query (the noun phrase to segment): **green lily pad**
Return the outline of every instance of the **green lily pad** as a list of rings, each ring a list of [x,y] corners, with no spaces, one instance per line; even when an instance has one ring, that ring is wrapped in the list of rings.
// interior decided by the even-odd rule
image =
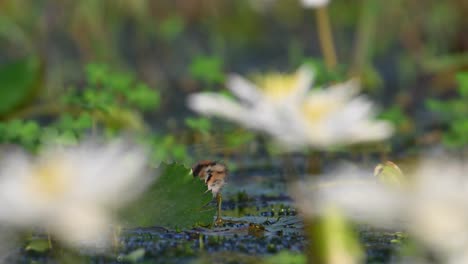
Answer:
[[[213,198],[211,193],[206,192],[207,188],[203,182],[193,176],[190,169],[180,164],[174,163],[172,164],[162,164],[160,168],[161,174],[156,182],[154,182],[142,197],[135,202],[124,212],[125,218],[129,226],[127,227],[138,227],[161,226],[174,229],[184,229],[199,225],[204,226],[210,225],[213,221],[215,210],[214,206],[207,205]]]

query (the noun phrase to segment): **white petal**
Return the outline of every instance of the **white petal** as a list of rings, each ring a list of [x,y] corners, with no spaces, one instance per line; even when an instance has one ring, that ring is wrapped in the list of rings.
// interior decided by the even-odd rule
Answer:
[[[200,93],[189,96],[188,101],[188,106],[193,110],[203,115],[214,116],[222,117],[242,124],[250,124],[251,116],[253,113],[248,109],[233,101],[221,95],[213,93]]]
[[[306,96],[312,85],[314,80],[314,73],[310,67],[310,66],[306,65],[302,65],[296,72],[298,80],[297,82],[297,86],[292,95],[292,99],[293,98],[298,101],[303,100],[305,96]]]
[[[78,148],[70,149],[66,154],[67,163],[74,167],[74,175],[73,180],[75,187],[70,193],[71,199],[75,199],[81,201],[88,201],[97,205],[117,207],[122,205],[136,196],[141,193],[144,187],[158,175],[149,175],[147,170],[148,158],[146,151],[139,146],[121,140],[117,140],[106,144],[100,144],[96,142],[90,141],[82,143]]]
[[[246,79],[239,75],[233,74],[229,76],[226,86],[235,95],[242,100],[249,103],[254,104],[263,97],[262,96],[255,84],[252,83]]]

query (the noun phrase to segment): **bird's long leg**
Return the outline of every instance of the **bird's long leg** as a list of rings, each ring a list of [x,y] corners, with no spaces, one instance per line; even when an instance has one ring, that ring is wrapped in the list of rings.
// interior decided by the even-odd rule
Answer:
[[[215,225],[220,225],[224,222],[221,216],[221,210],[222,200],[222,196],[220,192],[219,191],[216,195],[217,209],[217,216],[215,221]]]

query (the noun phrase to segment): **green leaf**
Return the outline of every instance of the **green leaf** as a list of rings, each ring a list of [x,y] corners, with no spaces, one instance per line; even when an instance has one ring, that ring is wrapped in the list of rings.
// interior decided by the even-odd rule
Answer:
[[[210,83],[223,83],[225,77],[222,69],[223,65],[222,61],[219,57],[198,56],[194,60],[189,67],[190,72],[192,76],[196,79]]]
[[[117,72],[113,72],[112,74],[108,76],[108,79],[105,85],[107,85],[109,89],[116,91],[123,92],[128,91],[134,81],[134,79],[133,75],[129,73]]]
[[[123,212],[126,220],[130,227],[134,227],[138,226],[143,227],[156,225],[174,229],[179,228],[181,229],[190,228],[197,225],[208,225],[212,223],[215,212],[214,207],[207,204],[212,200],[212,194],[207,192],[207,188],[204,183],[197,178],[193,177],[191,170],[179,164],[174,163],[172,164],[162,164],[160,168],[161,174],[156,182],[152,184],[146,193]]]
[[[154,109],[159,105],[160,101],[160,97],[159,93],[155,90],[149,88],[146,84],[140,84],[135,87],[135,89],[128,89],[127,94],[127,99],[129,103],[134,105],[138,107],[143,110],[150,110]]]
[[[95,63],[91,63],[86,66],[85,70],[88,82],[94,85],[98,85],[102,83],[102,82],[106,80],[109,73],[108,67],[106,65],[102,64]]]
[[[198,131],[202,133],[208,134],[210,132],[212,125],[210,119],[202,117],[198,118],[195,118],[189,117],[185,119],[185,124],[192,129]]]
[[[34,58],[26,58],[4,65],[0,69],[0,115],[5,115],[22,105],[35,96],[37,90],[40,78],[40,64],[38,59]]]
[[[70,146],[78,144],[78,140],[76,136],[72,131],[68,130],[65,131],[57,136],[53,141],[54,143],[65,146]]]
[[[93,121],[91,115],[87,112],[82,112],[76,120],[74,125],[73,128],[78,131],[83,131],[92,127]]]
[[[31,240],[25,248],[28,251],[34,251],[42,253],[45,252],[50,249],[50,245],[48,240],[46,239],[33,239],[35,240]]]

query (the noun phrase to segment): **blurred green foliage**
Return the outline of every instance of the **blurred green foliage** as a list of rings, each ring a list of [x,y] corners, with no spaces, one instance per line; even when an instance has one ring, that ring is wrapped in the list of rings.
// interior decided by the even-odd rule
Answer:
[[[172,15],[161,22],[158,28],[158,31],[162,38],[168,41],[170,41],[174,40],[184,31],[185,27],[184,21],[183,18],[177,15]]]
[[[393,105],[382,112],[380,113],[379,118],[389,121],[393,124],[396,129],[396,134],[397,132],[398,136],[402,136],[410,134],[414,129],[413,121],[410,116],[406,114],[402,108],[398,105]]]
[[[33,101],[16,112],[11,112],[10,116],[17,117],[0,123],[0,142],[19,144],[33,150],[45,142],[57,142],[65,144],[74,144],[84,135],[88,134],[98,129],[103,131],[110,136],[120,131],[131,131],[144,132],[146,125],[142,119],[141,112],[157,109],[160,101],[159,93],[145,84],[137,81],[131,74],[111,70],[104,64],[89,64],[85,70],[87,82],[85,88],[77,88],[71,87],[63,91],[59,96],[40,102]],[[49,120],[41,122],[37,119],[31,119],[28,117],[47,116]],[[21,91],[21,87],[15,90],[12,85],[11,90],[29,93],[27,89]],[[20,92],[17,95],[3,98],[21,98]],[[18,71],[25,70],[21,67],[15,65]],[[16,78],[21,78],[20,76],[12,75]],[[25,118],[20,118],[23,114]],[[13,102],[13,100],[4,102]]]
[[[193,158],[188,151],[187,145],[182,141],[178,141],[175,135],[168,134],[164,135],[158,135],[154,134],[148,138],[144,138],[141,140],[150,146],[151,152],[151,157],[153,161],[158,162],[179,162],[183,164],[191,164],[194,162]]]
[[[189,117],[185,119],[185,124],[190,128],[195,131],[202,133],[200,134],[208,135],[210,132],[212,128],[212,124],[209,118],[203,117],[193,118],[195,117]]]
[[[315,58],[307,58],[302,61],[306,64],[310,66],[314,70],[314,74],[315,81],[314,86],[327,85],[331,83],[343,82],[347,79],[346,72],[346,68],[342,65],[338,65],[336,69],[332,71],[327,70],[326,66],[323,60]]]
[[[436,112],[444,125],[448,126],[447,130],[443,132],[443,144],[452,148],[468,147],[468,72],[461,72],[457,74],[456,78],[458,86],[458,91],[459,97],[454,99],[441,101],[443,100],[431,99],[427,100],[426,105],[431,111]]]
[[[223,63],[220,57],[212,56],[196,56],[192,62],[189,66],[189,70],[192,76],[196,79],[207,83],[208,84],[223,84],[225,77],[223,70]]]
[[[81,95],[76,90],[68,92],[72,94],[66,94],[73,96],[69,103],[76,103],[82,106],[106,110],[114,106],[132,108],[138,109],[142,111],[153,110],[157,108],[160,102],[160,96],[156,90],[149,88],[146,84],[136,81],[133,75],[125,72],[111,71],[107,65],[103,64],[89,64],[86,68],[86,75],[89,87],[85,87],[84,91]]]
[[[25,58],[14,61],[4,65],[0,69],[0,96],[1,100],[0,107],[0,116],[5,116],[19,107],[26,104],[38,93],[40,84],[41,72],[40,74],[41,68],[40,63],[38,58],[30,57],[32,58]]]

